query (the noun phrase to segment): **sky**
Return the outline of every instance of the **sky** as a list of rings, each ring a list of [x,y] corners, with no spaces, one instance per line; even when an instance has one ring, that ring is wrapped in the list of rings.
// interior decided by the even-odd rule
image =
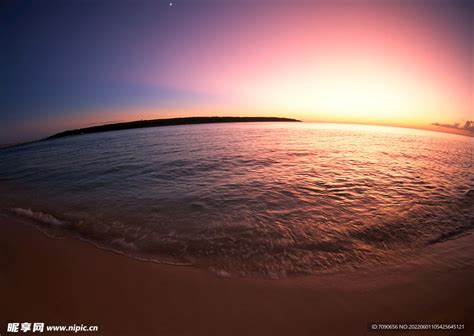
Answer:
[[[232,0],[185,0],[168,1],[112,0],[38,1],[6,0],[0,3],[0,144],[34,140],[66,129],[84,127],[107,122],[186,116],[286,116],[309,121],[362,123],[422,127],[434,122],[453,123],[474,119],[473,3],[469,1],[447,0],[334,0],[330,1]]]

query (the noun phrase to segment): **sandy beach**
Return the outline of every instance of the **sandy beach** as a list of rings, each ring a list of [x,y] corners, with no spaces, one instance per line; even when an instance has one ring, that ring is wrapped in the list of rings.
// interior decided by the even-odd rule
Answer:
[[[472,289],[474,270],[469,259],[472,254],[472,234],[461,238],[455,243],[445,242],[436,247],[440,252],[427,251],[406,265],[381,267],[375,270],[316,276],[304,276],[279,280],[267,280],[236,278],[220,278],[206,271],[192,267],[179,267],[141,261],[101,249],[76,239],[55,239],[47,236],[25,220],[5,215],[0,222],[0,293],[2,300],[0,311],[1,329],[5,332],[7,322],[42,322],[53,325],[98,325],[100,335],[395,335],[408,333],[368,331],[368,324],[376,322],[417,323],[465,323],[465,332],[412,332],[408,334],[472,335],[474,318],[474,293]],[[442,270],[436,266],[441,260],[447,266]]]

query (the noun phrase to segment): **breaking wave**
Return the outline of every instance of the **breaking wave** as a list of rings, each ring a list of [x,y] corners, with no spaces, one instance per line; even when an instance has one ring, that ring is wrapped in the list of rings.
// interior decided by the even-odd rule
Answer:
[[[463,235],[474,229],[474,209],[470,191],[463,199],[453,202],[448,206],[419,206],[406,213],[386,215],[376,220],[367,222],[362,225],[350,226],[342,231],[327,229],[323,231],[310,223],[290,228],[282,223],[275,222],[271,225],[265,225],[222,227],[194,232],[160,232],[151,228],[132,228],[116,222],[104,232],[100,226],[85,222],[73,223],[43,212],[19,208],[12,209],[13,213],[35,220],[48,229],[58,232],[67,232],[103,248],[110,249],[143,260],[147,260],[176,265],[194,265],[206,268],[222,277],[235,276],[260,276],[272,278],[280,278],[295,274],[311,274],[338,270],[347,267],[358,267],[387,262],[414,253],[421,248]]]
[[[65,222],[62,221],[52,215],[39,211],[34,211],[30,209],[18,208],[14,208],[10,210],[16,214],[21,216],[26,217],[41,223],[43,224],[57,226],[64,226]]]

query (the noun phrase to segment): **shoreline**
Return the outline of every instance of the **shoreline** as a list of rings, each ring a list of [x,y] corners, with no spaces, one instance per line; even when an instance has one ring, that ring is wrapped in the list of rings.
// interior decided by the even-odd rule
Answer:
[[[71,238],[50,238],[33,225],[31,221],[4,215],[0,220],[0,294],[4,300],[0,312],[0,328],[6,330],[6,322],[43,322],[55,325],[84,324],[99,325],[99,335],[346,335],[394,335],[407,333],[387,332],[379,333],[368,330],[368,323],[466,323],[466,330],[452,332],[457,335],[472,335],[474,323],[474,295],[472,291],[474,268],[471,260],[473,233],[457,239],[438,244],[434,253],[429,251],[404,265],[378,267],[371,271],[351,272],[323,275],[294,277],[276,280],[243,278],[221,278],[207,271],[193,267],[174,266],[139,260],[95,247],[89,243]],[[418,334],[450,336],[451,332],[431,331]],[[450,267],[432,266],[441,261]],[[459,258],[458,251],[464,252]]]

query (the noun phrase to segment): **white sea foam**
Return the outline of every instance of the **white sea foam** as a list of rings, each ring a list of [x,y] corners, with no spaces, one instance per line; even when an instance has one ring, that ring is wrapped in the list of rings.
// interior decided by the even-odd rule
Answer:
[[[35,211],[31,209],[18,208],[14,208],[13,207],[12,212],[18,215],[29,218],[42,223],[45,224],[57,226],[61,226],[65,225],[65,222],[57,218],[50,214],[45,213],[40,211]]]

